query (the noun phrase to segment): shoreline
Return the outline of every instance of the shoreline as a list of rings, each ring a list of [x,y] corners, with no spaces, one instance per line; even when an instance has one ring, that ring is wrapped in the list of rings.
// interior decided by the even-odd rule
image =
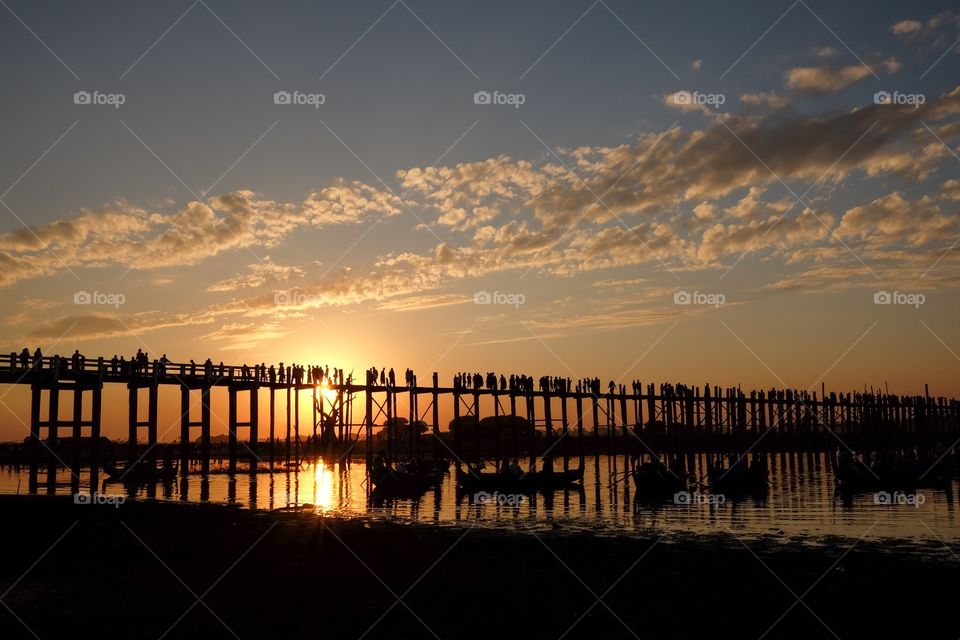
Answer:
[[[120,505],[78,505],[68,496],[0,496],[0,510],[7,526],[0,528],[9,556],[0,566],[0,594],[13,586],[3,601],[41,638],[66,630],[110,628],[112,637],[158,637],[203,593],[215,585],[166,637],[232,637],[218,617],[242,639],[294,633],[360,637],[387,609],[391,610],[365,637],[488,638],[492,632],[513,638],[522,633],[558,637],[589,609],[567,637],[634,637],[627,627],[640,637],[758,637],[793,605],[767,638],[834,637],[824,623],[840,637],[938,637],[957,627],[949,615],[954,598],[945,587],[960,575],[960,561],[944,548],[941,558],[916,556],[892,542],[827,539],[822,547],[765,540],[740,540],[727,536],[597,536],[571,531],[499,531],[486,528],[403,524],[376,519],[320,516],[300,509],[260,511],[225,505],[136,500]],[[32,637],[10,612],[0,611],[0,630],[5,638]],[[413,586],[400,605],[395,600]],[[810,588],[801,605],[794,602]]]

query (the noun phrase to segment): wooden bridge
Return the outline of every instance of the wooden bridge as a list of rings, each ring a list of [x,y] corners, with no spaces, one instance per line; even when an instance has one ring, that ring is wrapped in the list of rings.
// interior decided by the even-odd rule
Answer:
[[[306,391],[313,419],[311,443],[321,439],[341,457],[352,455],[362,439],[368,463],[375,452],[374,426],[394,425],[377,444],[389,456],[421,454],[423,427],[435,456],[448,456],[460,464],[464,459],[528,453],[532,465],[539,453],[549,465],[555,457],[583,456],[588,453],[647,453],[702,449],[741,451],[764,444],[789,448],[813,440],[824,446],[855,446],[864,442],[953,444],[960,433],[960,401],[951,398],[850,392],[844,393],[774,389],[745,392],[738,388],[631,383],[630,389],[611,383],[603,393],[597,379],[576,383],[507,385],[488,380],[486,384],[459,381],[441,388],[437,372],[428,386],[413,384],[378,384],[375,370],[367,373],[363,385],[341,377],[321,383],[287,370],[280,375],[257,367],[145,361],[137,364],[102,358],[28,357],[14,353],[0,355],[0,384],[31,386],[29,442],[32,490],[45,453],[48,485],[53,487],[57,468],[68,465],[78,483],[81,464],[80,444],[88,435],[91,448],[82,461],[90,465],[92,486],[97,486],[104,384],[126,385],[128,392],[127,460],[156,462],[158,453],[158,406],[161,387],[176,387],[180,393],[179,470],[186,476],[192,459],[199,458],[200,473],[209,474],[211,454],[211,393],[221,387],[228,393],[228,471],[235,474],[239,459],[247,460],[249,472],[301,459],[300,396]],[[440,398],[452,400],[452,433],[440,429]],[[495,436],[485,444],[481,420],[482,404],[487,404]],[[260,404],[262,394],[269,394],[268,434],[261,433]],[[282,441],[277,434],[277,393],[285,395]],[[72,410],[68,419],[60,419],[60,395],[72,392]],[[59,446],[61,430],[70,430],[70,453]],[[399,416],[397,400],[406,395],[409,416]],[[363,415],[358,422],[354,416],[354,402],[363,396]],[[248,420],[237,419],[241,400],[249,406]],[[197,428],[200,432],[198,451],[190,442]],[[591,418],[585,430],[584,404]],[[240,440],[240,429],[247,429],[247,441]],[[89,406],[90,419],[83,419],[84,407]],[[140,408],[145,394],[146,416]],[[146,447],[140,445],[144,430]]]

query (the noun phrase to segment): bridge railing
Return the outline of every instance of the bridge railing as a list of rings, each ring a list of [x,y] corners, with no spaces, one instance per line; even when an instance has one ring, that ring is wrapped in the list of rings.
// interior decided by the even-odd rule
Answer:
[[[74,376],[78,374],[98,375],[103,378],[120,377],[194,378],[201,377],[236,379],[244,380],[267,379],[267,367],[258,372],[257,365],[208,365],[192,362],[178,362],[157,359],[141,361],[122,359],[116,357],[108,359],[101,356],[94,359],[83,356],[73,357],[57,355],[35,358],[33,354],[28,355],[12,352],[0,355],[0,371],[15,372],[26,374],[33,372],[49,372]]]

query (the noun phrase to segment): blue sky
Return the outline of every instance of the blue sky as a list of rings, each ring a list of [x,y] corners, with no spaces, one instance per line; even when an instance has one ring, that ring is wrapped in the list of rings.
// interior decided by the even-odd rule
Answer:
[[[833,47],[844,65],[857,62],[842,43],[862,57],[874,52],[898,58],[907,68],[895,78],[897,86],[943,92],[955,78],[955,65],[941,62],[923,82],[915,79],[943,50],[921,51],[890,36],[889,26],[902,19],[931,17],[950,3],[869,3],[869,9],[831,3],[809,4],[843,43],[801,5],[795,6],[721,81],[719,77],[784,13],[790,3],[677,3],[655,5],[615,2],[593,6],[588,2],[540,3],[407,3],[467,66],[462,65],[404,6],[390,3],[206,3],[253,52],[249,52],[203,5],[196,5],[150,52],[145,52],[192,3],[13,3],[9,5],[80,79],[76,79],[16,20],[6,13],[0,26],[6,64],[3,133],[9,147],[0,164],[4,176],[15,178],[76,119],[82,125],[8,199],[13,209],[25,208],[33,221],[52,220],[80,207],[96,207],[122,196],[136,203],[190,196],[118,122],[122,118],[194,190],[210,185],[276,119],[279,127],[220,183],[221,190],[253,189],[283,200],[300,197],[306,190],[337,177],[368,179],[370,175],[316,122],[323,118],[380,175],[389,176],[395,169],[432,163],[476,119],[479,129],[449,152],[448,163],[500,155],[532,158],[544,153],[541,144],[521,127],[516,113],[477,109],[470,97],[484,87],[527,94],[521,115],[549,145],[561,146],[617,144],[635,133],[665,128],[677,118],[657,97],[688,86],[735,95],[780,87],[784,68],[811,64],[813,48]],[[128,99],[119,114],[106,111],[79,113],[68,97],[85,86],[126,93]],[[321,112],[278,110],[270,99],[275,89],[298,88],[321,91],[329,98]],[[795,103],[798,109],[839,108],[870,97],[878,82],[864,82],[845,95]],[[334,67],[329,69],[368,27],[383,17]],[[663,60],[669,71],[628,31],[627,26]],[[694,59],[704,61],[699,72],[689,68]],[[554,42],[580,18],[559,44]],[[58,189],[42,188],[55,179]]]

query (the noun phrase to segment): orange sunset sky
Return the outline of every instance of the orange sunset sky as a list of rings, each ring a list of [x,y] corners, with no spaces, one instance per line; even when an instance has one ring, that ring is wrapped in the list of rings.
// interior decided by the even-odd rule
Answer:
[[[422,384],[437,370],[445,386],[458,371],[727,385],[853,390],[871,386],[897,392],[960,396],[959,250],[960,156],[960,19],[947,2],[880,3],[867,16],[830,5],[779,7],[750,3],[642,8],[629,3],[478,3],[456,8],[438,2],[366,3],[325,12],[309,4],[274,12],[266,5],[47,6],[20,2],[0,23],[0,48],[5,64],[0,178],[0,352],[40,347],[47,353],[130,356],[139,349],[174,360],[324,364],[361,375],[370,366],[415,369]],[[0,441],[25,437],[29,389],[0,388]],[[109,390],[104,434],[118,438],[126,431],[125,389]],[[178,435],[179,395],[164,389],[160,430],[169,441]]]

